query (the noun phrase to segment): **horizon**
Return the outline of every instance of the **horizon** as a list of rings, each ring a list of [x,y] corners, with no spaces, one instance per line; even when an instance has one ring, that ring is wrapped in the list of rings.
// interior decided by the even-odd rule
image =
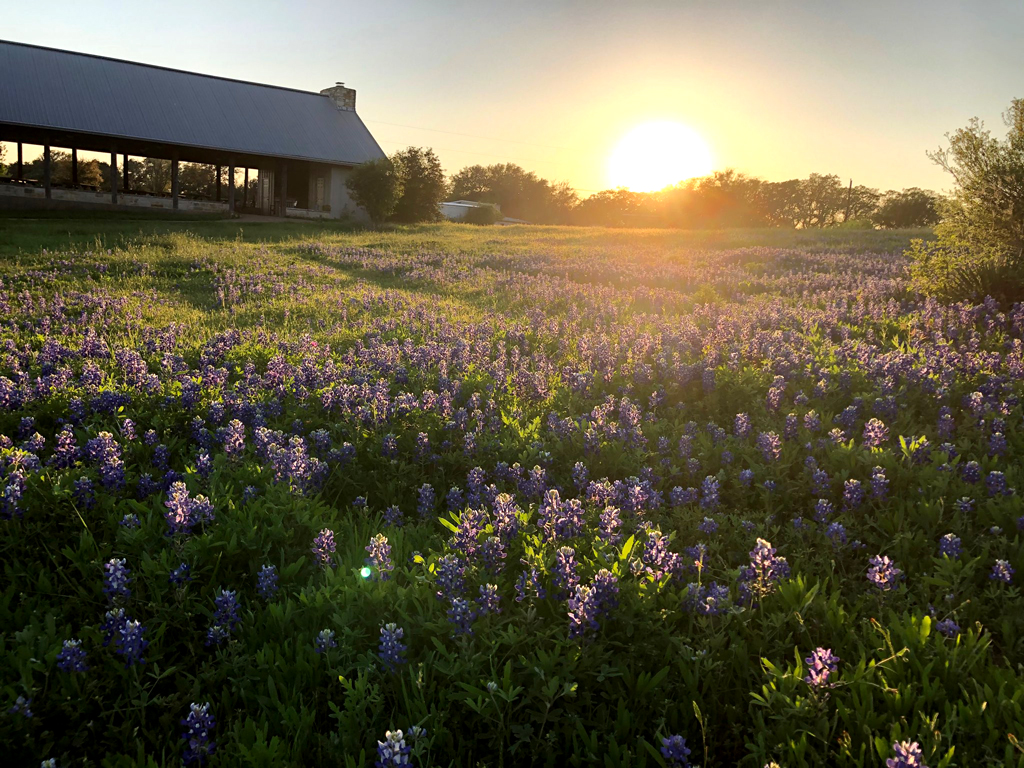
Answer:
[[[526,2],[511,20],[490,9],[443,1],[428,14],[405,0],[394,0],[372,10],[308,3],[304,15],[266,6],[263,14],[233,17],[232,10],[252,8],[233,2],[204,11],[207,24],[186,23],[199,4],[187,1],[168,14],[160,38],[110,37],[108,19],[114,15],[127,30],[152,19],[153,11],[105,0],[85,13],[67,3],[51,3],[51,8],[67,7],[42,31],[35,11],[14,8],[5,14],[7,40],[315,92],[341,80],[358,91],[357,111],[387,154],[408,146],[433,147],[449,176],[467,166],[513,163],[553,182],[566,181],[582,196],[616,187],[609,175],[609,159],[625,134],[649,122],[671,121],[695,130],[709,147],[715,171],[729,169],[773,182],[825,173],[881,190],[917,187],[943,192],[951,179],[924,155],[944,144],[944,135],[977,116],[998,136],[1002,130],[1001,116],[1019,86],[1010,73],[1024,69],[1024,51],[1012,47],[1012,29],[1024,27],[1024,6],[1004,2],[987,5],[983,17],[963,3],[903,3],[893,9],[874,2],[858,8],[819,8],[794,2],[772,10],[741,3],[725,10],[696,2],[680,8],[652,2],[624,9],[602,4],[561,3],[548,7]],[[830,42],[840,31],[850,43],[839,58]],[[211,29],[236,29],[240,33],[211,40]],[[575,35],[558,36],[554,30],[572,21]],[[497,35],[501,45],[488,49],[483,42]],[[959,36],[951,42],[943,33],[956,27]],[[260,39],[262,56],[254,56],[253,39]],[[846,110],[847,119],[835,121],[836,109]],[[302,58],[290,60],[301,39]]]

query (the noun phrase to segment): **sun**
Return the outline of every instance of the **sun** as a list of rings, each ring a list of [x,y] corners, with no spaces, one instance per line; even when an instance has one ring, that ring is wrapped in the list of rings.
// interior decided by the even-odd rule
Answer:
[[[709,174],[713,169],[711,152],[702,137],[690,127],[676,122],[664,121],[641,124],[632,130],[621,139],[611,156],[608,167],[610,183],[615,187],[625,187],[634,192],[647,192],[656,191],[684,180]]]

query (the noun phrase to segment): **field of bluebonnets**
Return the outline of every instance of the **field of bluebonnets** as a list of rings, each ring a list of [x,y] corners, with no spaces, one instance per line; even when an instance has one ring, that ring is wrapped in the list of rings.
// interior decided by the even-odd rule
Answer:
[[[69,241],[66,223],[7,223],[0,272],[0,737],[7,765],[515,766],[1024,766],[1024,622],[1021,484],[1024,307],[941,305],[908,291],[901,236],[853,232],[827,238],[801,233],[765,247],[750,233],[722,242],[672,233],[440,227],[351,234],[295,229],[262,242],[258,224],[238,237],[158,224],[129,239],[122,224],[79,226]]]

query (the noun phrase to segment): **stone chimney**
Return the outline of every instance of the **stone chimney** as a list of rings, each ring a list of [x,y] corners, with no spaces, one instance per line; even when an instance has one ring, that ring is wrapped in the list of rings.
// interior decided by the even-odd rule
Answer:
[[[323,89],[320,93],[330,98],[340,110],[355,112],[356,90],[345,87],[344,83],[338,82],[334,87]]]

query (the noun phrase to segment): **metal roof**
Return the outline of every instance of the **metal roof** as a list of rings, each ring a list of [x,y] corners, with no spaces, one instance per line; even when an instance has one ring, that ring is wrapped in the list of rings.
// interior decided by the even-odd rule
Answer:
[[[238,153],[350,165],[385,156],[355,111],[339,110],[329,97],[315,93],[211,76],[108,58],[0,40],[0,122]]]

